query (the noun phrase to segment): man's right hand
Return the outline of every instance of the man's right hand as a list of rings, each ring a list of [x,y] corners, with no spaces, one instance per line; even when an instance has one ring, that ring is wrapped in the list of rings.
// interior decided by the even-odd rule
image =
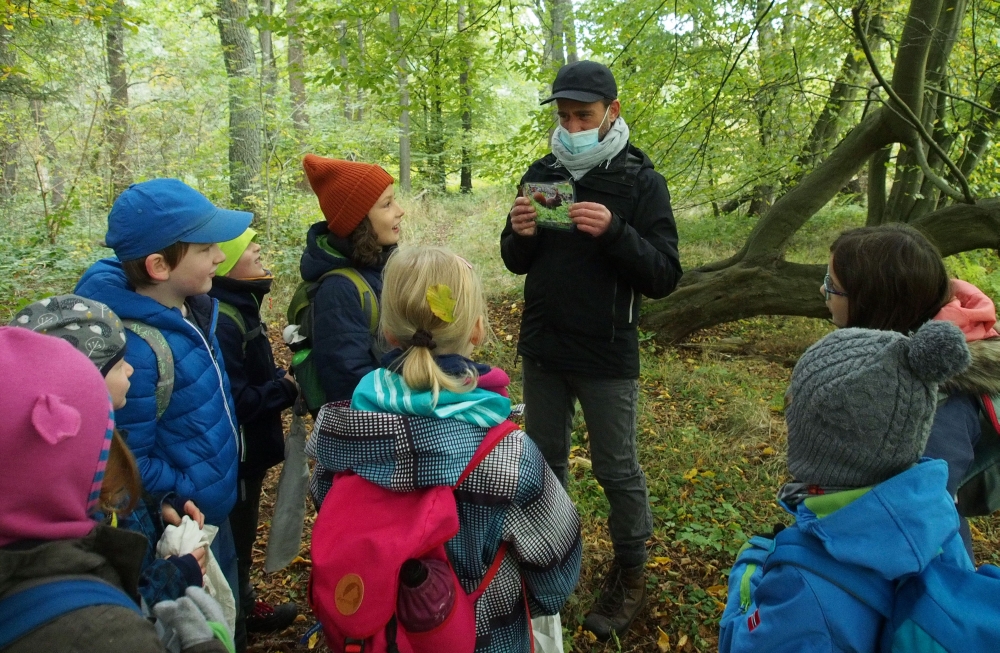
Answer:
[[[537,232],[536,222],[537,214],[529,198],[525,197],[518,197],[515,202],[510,212],[511,226],[514,232],[522,237],[534,236]]]

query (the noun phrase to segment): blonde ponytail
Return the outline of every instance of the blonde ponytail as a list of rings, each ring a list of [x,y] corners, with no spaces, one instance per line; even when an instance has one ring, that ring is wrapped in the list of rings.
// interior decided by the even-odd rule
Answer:
[[[432,392],[435,403],[441,388],[456,393],[468,392],[476,387],[477,373],[471,368],[464,377],[456,377],[445,373],[435,361],[434,354],[471,354],[471,341],[480,323],[485,336],[488,332],[485,297],[480,280],[467,262],[445,248],[421,246],[398,249],[390,258],[385,267],[380,313],[382,330],[387,338],[403,347],[404,353],[398,362],[405,382],[411,389]],[[429,289],[447,288],[449,306],[446,312],[429,301]]]

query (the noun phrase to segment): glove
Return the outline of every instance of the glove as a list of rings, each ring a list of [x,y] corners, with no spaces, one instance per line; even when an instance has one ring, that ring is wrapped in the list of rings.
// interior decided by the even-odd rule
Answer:
[[[218,638],[230,653],[235,653],[232,635],[225,624],[225,619],[221,607],[201,587],[188,587],[184,596],[174,601],[162,601],[153,607],[153,613],[176,633],[180,641],[182,651]]]

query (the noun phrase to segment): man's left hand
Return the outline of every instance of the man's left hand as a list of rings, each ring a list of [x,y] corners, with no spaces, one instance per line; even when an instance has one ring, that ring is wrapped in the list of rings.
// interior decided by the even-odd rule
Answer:
[[[593,202],[579,202],[572,204],[569,208],[569,216],[576,225],[578,230],[596,237],[600,236],[607,231],[611,223],[612,215],[608,208],[601,204]]]

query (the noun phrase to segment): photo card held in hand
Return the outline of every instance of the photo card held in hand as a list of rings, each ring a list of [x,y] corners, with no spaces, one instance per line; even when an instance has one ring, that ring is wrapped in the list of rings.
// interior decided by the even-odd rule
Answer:
[[[575,226],[569,216],[569,206],[575,202],[574,190],[572,183],[568,181],[562,182],[525,182],[522,187],[522,194],[530,199],[537,214],[536,223],[538,227],[567,231],[571,231]]]

